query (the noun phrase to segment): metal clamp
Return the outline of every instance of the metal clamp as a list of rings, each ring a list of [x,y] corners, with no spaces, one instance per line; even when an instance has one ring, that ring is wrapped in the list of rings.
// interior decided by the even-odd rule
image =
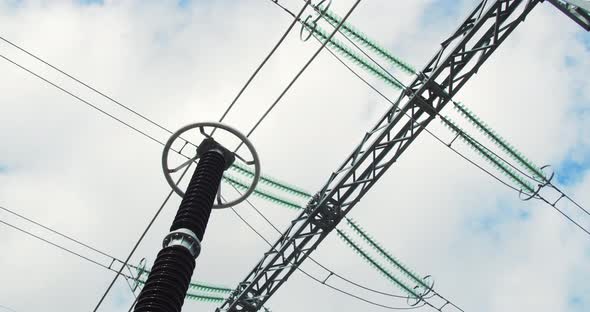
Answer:
[[[182,246],[189,250],[195,259],[197,258],[200,253],[201,249],[201,244],[195,233],[190,230],[185,228],[183,228],[173,231],[166,235],[163,241],[163,248],[171,246]]]
[[[313,18],[312,15],[308,15],[305,19],[301,24],[302,24],[300,31],[300,39],[304,42],[305,42],[310,39],[310,38],[316,30],[317,26],[317,22],[325,15],[329,8],[332,2],[332,0],[323,0],[318,4],[314,6],[313,4],[312,7],[318,12],[318,16],[309,24],[314,26],[309,30],[309,34],[306,36],[304,36],[304,30],[310,27],[308,27],[308,19]],[[321,9],[322,4],[327,1],[328,1],[328,3],[325,8]]]

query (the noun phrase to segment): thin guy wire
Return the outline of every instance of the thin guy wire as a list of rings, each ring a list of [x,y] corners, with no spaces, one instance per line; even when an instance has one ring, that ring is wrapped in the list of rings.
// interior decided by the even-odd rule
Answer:
[[[136,299],[137,297],[137,296],[133,290],[133,286],[132,288],[131,284],[129,280],[129,278],[125,277],[125,279],[127,283],[127,284],[129,287],[132,294]]]
[[[307,0],[306,3],[300,11],[297,16],[289,26],[285,32],[270,52],[256,69],[247,81],[243,86],[229,106],[227,108],[219,120],[219,122],[222,122],[232,108],[240,97],[262,68],[270,58],[283,42],[292,29],[297,23],[298,19],[305,10],[311,1]],[[215,132],[216,128],[215,128],[211,135]]]
[[[8,224],[0,220],[3,223],[18,230],[34,237],[52,245],[66,251],[92,263],[117,273],[117,271],[111,267],[113,262],[118,262],[124,264],[123,261],[115,257],[86,244],[76,239],[71,237],[31,219],[26,217],[11,210],[5,207],[0,206],[0,208],[27,221],[51,232],[65,238],[89,249],[107,257],[111,259],[111,266],[107,266],[100,263],[87,257],[74,252],[64,247],[51,242],[40,237],[32,234],[13,225]],[[134,296],[136,297],[130,284],[128,279],[135,280],[132,273],[129,265],[124,265],[128,270],[130,273],[130,275],[122,274],[125,278]]]
[[[537,198],[546,203],[552,207],[557,211],[563,216],[566,218],[587,234],[590,236],[590,231],[589,231],[583,227],[560,209],[556,207],[553,203],[550,202],[542,196],[538,195],[539,197]]]
[[[138,275],[136,280],[134,277],[134,275],[129,266],[127,266],[127,269],[131,276],[132,277],[131,280],[135,281],[136,285],[140,284],[139,283],[140,276],[138,270]],[[136,295],[134,290],[130,283],[129,278],[125,277],[126,281],[130,288],[130,290],[135,298],[137,298],[137,295]],[[137,286],[136,287],[137,289]]]
[[[0,223],[33,237],[44,242],[60,249],[96,265],[111,271],[115,272],[117,271],[108,266],[90,258],[82,255],[72,250],[52,242],[37,235],[23,229],[19,227],[6,222],[0,219]],[[125,276],[127,274],[121,274]]]
[[[69,91],[50,81],[44,77],[21,65],[12,60],[5,56],[0,54],[0,57],[32,75],[54,87],[67,94],[73,97],[83,103],[106,115],[130,128],[152,140],[162,145],[164,145],[163,143],[153,137],[129,124],[89,102],[76,95]]]
[[[353,285],[371,292],[386,296],[398,298],[408,298],[405,296],[397,295],[377,290],[371,288],[360,284],[349,279],[344,277],[341,275],[328,268],[312,257],[308,256],[309,259],[317,265],[334,276],[337,277],[346,282]],[[278,234],[282,234],[278,228],[253,204],[247,199],[244,200],[249,206],[255,210],[257,214],[265,220]],[[232,185],[233,189],[241,195],[243,194],[236,187]]]
[[[174,190],[171,190],[153,217],[150,221],[145,229],[130,252],[123,265],[117,273],[96,306],[93,311],[96,312],[104,300],[119,276],[124,267],[125,267],[132,256],[158,216],[174,192]],[[190,163],[183,172],[178,180],[176,184],[179,184],[182,179],[187,172],[190,167],[191,167],[192,163]]]
[[[157,123],[151,119],[133,109],[110,96],[85,82],[70,74],[56,66],[43,59],[37,55],[24,48],[9,40],[4,37],[0,36],[0,40],[1,40],[30,56],[60,73],[78,83],[86,88],[91,90],[128,111],[164,131],[170,134],[173,134],[173,132],[165,127]],[[196,147],[195,145],[187,140],[180,138],[186,142]],[[99,110],[100,111],[104,113],[103,111]]]
[[[392,307],[383,305],[369,300],[345,291],[336,287],[323,282],[317,278],[306,272],[302,268],[297,267],[297,271],[298,270],[313,280],[332,289],[354,298],[379,307],[396,310],[406,310],[415,309],[419,308],[423,306],[407,307]],[[272,245],[269,240],[268,240],[249,223],[232,207],[231,209],[242,222],[243,222],[255,233],[270,246],[272,247]]]
[[[584,211],[586,214],[590,216],[590,212],[589,211],[585,209],[573,199],[562,191],[556,186],[552,184],[550,184],[552,187],[560,193],[567,199],[575,205],[580,209]]]
[[[290,82],[287,86],[281,93],[275,101],[269,107],[247,134],[246,137],[249,137],[274,108],[293,85],[319,54],[323,50],[326,45],[338,31],[343,23],[345,22],[359,4],[361,0],[357,0],[349,10],[345,16],[330,35],[328,38],[306,63]],[[243,142],[241,142],[236,149],[236,151],[242,146]]]
[[[90,102],[73,93],[42,76],[23,66],[9,58],[1,54],[0,53],[0,58],[5,60],[39,79],[63,92],[72,97],[107,116],[116,121],[124,125],[138,133],[159,144],[165,147],[165,143],[160,141],[152,136],[143,131],[142,131],[128,123],[103,110]],[[180,151],[170,147],[170,150],[187,159],[190,159]],[[185,141],[185,145],[189,144],[193,146],[197,146],[195,144],[181,137],[179,138]]]
[[[135,296],[135,293],[134,296],[135,297],[129,309],[128,308],[128,312],[131,312],[133,308],[136,304],[138,300],[139,296]]]
[[[108,254],[97,249],[84,243],[69,236],[61,233],[50,228],[33,220],[15,212],[5,207],[1,206],[0,205],[0,209],[1,209],[9,213],[43,228],[53,233],[63,237],[67,239],[85,247],[96,252],[109,258],[116,259]]]

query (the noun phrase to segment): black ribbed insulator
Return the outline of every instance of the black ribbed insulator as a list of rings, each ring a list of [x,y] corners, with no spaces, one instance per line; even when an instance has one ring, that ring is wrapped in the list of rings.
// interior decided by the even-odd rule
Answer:
[[[221,154],[215,151],[208,151],[201,156],[199,162],[186,191],[172,225],[170,231],[186,228],[194,232],[201,242],[211,213],[213,203],[220,184],[225,165],[225,159]]]
[[[190,281],[195,265],[195,257],[186,247],[178,245],[172,245],[161,250],[157,257],[144,287],[137,300],[134,312],[180,312]],[[188,186],[170,230],[173,231],[184,228],[193,231],[201,242],[211,213],[213,203],[220,184],[223,172],[227,164],[223,155],[213,149],[203,153]]]
[[[137,312],[180,312],[190,281],[195,265],[195,259],[188,249],[182,246],[168,246],[159,252],[145,285],[138,298],[134,311]]]

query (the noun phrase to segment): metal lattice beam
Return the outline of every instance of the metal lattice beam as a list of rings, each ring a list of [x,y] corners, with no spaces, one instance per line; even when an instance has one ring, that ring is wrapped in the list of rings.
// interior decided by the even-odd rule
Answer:
[[[586,1],[558,0],[547,0],[566,15],[573,20],[587,31],[590,31],[590,12],[584,9],[590,6],[590,2]]]
[[[257,311],[266,302],[368,191],[402,154],[448,102],[478,70],[479,68],[537,4],[540,0],[501,0],[491,1],[483,0],[452,35],[441,44],[441,48],[418,76],[400,96],[394,105],[364,137],[362,141],[341,166],[329,178],[327,183],[289,227],[236,289],[220,309],[226,311]]]

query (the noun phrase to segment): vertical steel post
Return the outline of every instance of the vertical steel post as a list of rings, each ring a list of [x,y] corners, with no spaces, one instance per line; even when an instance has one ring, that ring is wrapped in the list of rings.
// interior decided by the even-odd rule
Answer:
[[[144,287],[139,296],[134,311],[139,312],[179,312],[183,304],[195,265],[195,261],[200,252],[201,244],[223,173],[234,161],[235,155],[209,137],[203,141],[197,150],[199,161],[185,193],[168,235],[164,238],[163,248],[158,254]]]

